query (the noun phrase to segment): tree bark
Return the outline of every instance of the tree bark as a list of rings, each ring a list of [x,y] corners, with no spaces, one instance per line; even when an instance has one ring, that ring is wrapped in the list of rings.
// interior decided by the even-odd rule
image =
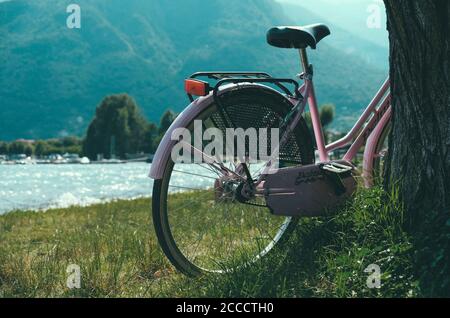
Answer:
[[[404,205],[414,248],[414,267],[416,276],[419,280],[422,296],[449,297],[450,285],[450,149],[450,123],[449,74],[450,70],[449,51],[449,20],[450,0],[384,0],[386,4],[390,45],[390,69],[393,115],[388,157],[385,166],[385,185],[388,190],[395,186],[399,188],[400,199]]]
[[[404,204],[407,212],[417,221],[423,220],[429,212],[448,213],[450,200],[450,123],[449,74],[450,70],[449,51],[449,20],[450,0],[384,0],[387,12],[390,47],[390,72],[393,101],[393,124],[385,173],[386,187],[399,186],[400,197]]]

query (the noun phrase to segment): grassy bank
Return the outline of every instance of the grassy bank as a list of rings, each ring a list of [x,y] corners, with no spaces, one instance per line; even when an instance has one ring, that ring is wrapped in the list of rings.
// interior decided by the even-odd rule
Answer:
[[[283,250],[266,258],[249,268],[225,275],[208,275],[195,279],[189,279],[177,273],[168,262],[158,246],[151,222],[150,199],[117,202],[87,207],[78,207],[40,212],[14,212],[0,217],[0,296],[51,297],[214,297],[239,296],[291,297],[413,297],[421,294],[413,274],[412,264],[413,250],[410,237],[402,228],[403,218],[401,206],[396,206],[396,193],[391,193],[388,203],[382,201],[383,192],[379,189],[359,191],[354,202],[336,216],[323,219],[306,219],[301,221],[293,238]],[[81,267],[82,283],[81,289],[69,290],[66,286],[67,268],[72,263]],[[367,287],[367,279],[370,274],[363,271],[371,264],[377,264],[381,270],[381,289],[371,289]]]

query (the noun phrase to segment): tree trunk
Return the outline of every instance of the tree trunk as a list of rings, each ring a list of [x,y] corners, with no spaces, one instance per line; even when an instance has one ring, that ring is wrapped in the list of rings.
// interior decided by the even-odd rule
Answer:
[[[413,239],[415,260],[414,268],[420,283],[420,289],[423,296],[450,297],[450,134],[450,123],[449,74],[450,70],[449,51],[449,20],[450,0],[384,0],[386,4],[390,45],[390,69],[393,110],[393,122],[389,145],[389,154],[385,166],[386,188],[398,187],[401,200],[405,206],[409,229]]]
[[[450,70],[449,51],[449,0],[385,0],[387,12],[390,44],[390,74],[392,83],[393,105],[393,126],[385,174],[387,186],[399,185],[400,195],[407,211],[413,213],[420,219],[431,210],[447,213],[449,209],[450,199],[450,124],[449,74]]]

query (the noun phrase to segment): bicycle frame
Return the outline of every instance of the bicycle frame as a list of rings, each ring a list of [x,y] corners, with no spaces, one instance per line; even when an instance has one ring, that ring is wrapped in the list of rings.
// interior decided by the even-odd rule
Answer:
[[[313,82],[312,66],[307,64],[306,50],[300,50],[304,72],[302,76],[304,80],[304,84],[299,88],[299,93],[305,98],[300,102],[304,105],[296,105],[299,109],[304,110],[307,103],[310,110],[314,136],[317,146],[320,162],[328,162],[330,152],[343,148],[350,145],[349,149],[342,159],[352,162],[363,145],[374,146],[366,142],[377,142],[377,140],[370,140],[369,137],[377,126],[381,123],[384,123],[390,119],[391,111],[390,81],[388,77],[355,124],[345,137],[326,146],[322,125],[320,119],[319,110]],[[294,126],[299,122],[295,122],[291,124]]]
[[[344,138],[330,144],[326,145],[322,126],[320,121],[319,110],[313,82],[312,65],[309,65],[306,50],[299,50],[303,69],[302,77],[304,82],[298,89],[296,93],[304,98],[296,98],[291,96],[294,112],[294,119],[288,126],[281,138],[279,148],[288,140],[289,135],[295,128],[301,119],[307,104],[310,110],[314,134],[319,156],[319,162],[329,162],[331,152],[350,145],[349,149],[342,159],[352,162],[361,148],[365,145],[366,149],[364,158],[365,164],[363,175],[371,171],[373,158],[368,158],[371,154],[367,149],[374,150],[377,144],[379,135],[390,118],[391,114],[390,100],[390,82],[388,78],[371,101],[353,127]],[[169,159],[171,148],[175,142],[170,139],[171,134],[176,128],[185,127],[202,111],[212,104],[214,97],[212,93],[193,102],[175,121],[169,129],[158,147],[149,176],[154,179],[161,179],[164,171],[164,163]],[[261,175],[268,174],[276,158],[272,158]],[[252,86],[258,84],[244,83],[240,87]],[[229,87],[221,91],[223,93],[234,88]],[[263,181],[262,177],[255,185],[259,185]],[[218,169],[226,170],[225,166],[221,165]],[[366,185],[370,185],[371,181],[366,181]]]
[[[251,214],[257,209],[284,218],[284,222],[275,228],[270,220],[264,229],[250,227],[252,233],[248,236],[236,231],[236,238],[241,240],[242,246],[248,238],[257,242],[256,255],[242,265],[248,265],[264,256],[296,225],[295,220],[300,217],[318,217],[332,214],[351,198],[358,185],[356,174],[357,170],[355,160],[359,151],[365,145],[362,175],[366,186],[372,186],[374,159],[381,155],[380,141],[389,127],[391,112],[390,79],[387,79],[346,136],[330,144],[326,144],[313,81],[313,68],[309,63],[305,49],[299,49],[303,73],[299,76],[303,83],[289,79],[274,78],[266,73],[256,72],[203,72],[192,75],[185,83],[185,89],[191,103],[174,121],[160,142],[151,166],[150,177],[155,179],[152,206],[156,233],[162,249],[178,270],[190,275],[197,275],[204,271],[202,261],[198,267],[196,251],[192,255],[193,259],[178,248],[178,239],[174,238],[168,216],[170,188],[187,190],[213,213],[217,211],[219,216],[226,210],[224,223],[228,221],[232,213],[229,209],[237,210],[238,222],[244,215]],[[251,126],[253,121],[257,127],[275,129],[278,133],[277,139],[271,134],[270,141],[270,159],[266,158],[268,146],[262,156],[254,156],[251,150],[239,154],[226,152],[227,157],[224,161],[221,150],[206,154],[201,143],[196,143],[197,138],[210,139],[202,132],[211,126],[221,133],[225,130],[244,130],[238,126]],[[240,110],[239,103],[237,96],[250,99],[254,96],[271,98],[267,113],[262,111],[253,117],[253,107],[249,117]],[[186,187],[183,179],[180,187],[171,183],[173,171],[203,178],[206,183],[200,182],[196,188]],[[193,162],[208,170],[199,174],[189,167],[184,171],[175,167],[179,153],[174,146],[182,146],[183,153],[189,155],[179,163],[192,163],[192,157],[201,159]],[[313,149],[309,134],[305,129],[303,116],[307,105],[310,111],[314,138],[316,142],[318,159],[316,164],[311,156]],[[227,142],[227,147],[239,149],[239,144],[246,146],[246,137],[236,133],[231,142]],[[350,146],[341,160],[330,160],[331,152]],[[287,164],[277,165],[285,153],[300,155],[301,162],[292,156],[296,160],[286,160]],[[209,81],[194,80],[199,77],[207,77],[218,82],[213,90]],[[255,133],[259,148],[266,148],[258,142],[269,140]],[[257,161],[257,172],[251,175],[252,159]],[[272,238],[265,248],[261,250],[261,239]],[[210,119],[208,125],[201,123],[196,130],[196,120]],[[236,97],[237,103],[227,105],[228,97]],[[188,243],[190,236],[180,236],[179,240]],[[231,249],[235,250],[235,240],[230,236]],[[326,26],[320,25],[315,27],[327,33]],[[224,273],[221,266],[218,271],[213,268],[207,271]],[[234,115],[241,116],[245,123],[234,119]],[[205,232],[195,244],[197,250]],[[256,106],[265,102],[258,99],[254,100]],[[180,137],[178,129],[189,133]],[[214,240],[220,239],[222,233],[218,232]],[[192,213],[196,213],[197,205],[193,205]],[[287,88],[285,84],[292,84],[294,89]],[[185,221],[190,222],[190,212]],[[211,115],[220,116],[216,121]],[[253,206],[248,210],[244,210],[245,206]],[[246,134],[251,145],[250,134]],[[175,159],[171,152],[175,149]],[[275,146],[272,140],[279,141]],[[286,144],[292,140],[293,145]],[[214,138],[222,139],[223,135]]]
[[[307,80],[302,88],[305,92],[305,103],[308,103],[311,114],[314,134],[317,145],[320,161],[325,162],[329,161],[329,153],[336,150],[341,149],[351,144],[349,149],[342,159],[351,161],[355,158],[358,152],[361,148],[368,140],[370,135],[386,114],[390,116],[391,112],[390,105],[390,97],[389,88],[390,82],[388,78],[380,89],[353,127],[346,136],[328,145],[325,144],[324,136],[319,114],[318,107],[312,80]]]
[[[314,87],[312,65],[309,64],[306,49],[299,50],[303,72],[299,77],[304,80],[303,85],[297,90],[297,96],[303,96],[303,98],[296,102],[293,109],[297,111],[294,119],[288,126],[280,139],[279,149],[288,141],[290,134],[298,124],[308,103],[313,129],[319,157],[319,163],[325,163],[330,161],[329,154],[333,151],[340,149],[350,145],[349,149],[341,160],[352,162],[357,155],[359,150],[365,145],[367,149],[364,154],[363,171],[362,175],[364,179],[365,185],[370,187],[373,183],[372,176],[373,155],[378,142],[379,137],[386,123],[390,121],[391,111],[390,79],[388,77],[355,124],[346,136],[328,145],[325,144],[324,132],[320,119],[319,109]],[[259,179],[255,184],[258,188],[264,181],[264,175],[269,174],[276,159],[272,157]]]

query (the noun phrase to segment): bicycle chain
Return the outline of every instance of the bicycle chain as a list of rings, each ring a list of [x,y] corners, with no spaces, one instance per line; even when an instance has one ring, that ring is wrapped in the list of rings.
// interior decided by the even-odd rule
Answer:
[[[252,206],[260,207],[269,208],[267,205],[252,203],[248,202],[244,202],[246,203],[242,203],[244,204]]]

